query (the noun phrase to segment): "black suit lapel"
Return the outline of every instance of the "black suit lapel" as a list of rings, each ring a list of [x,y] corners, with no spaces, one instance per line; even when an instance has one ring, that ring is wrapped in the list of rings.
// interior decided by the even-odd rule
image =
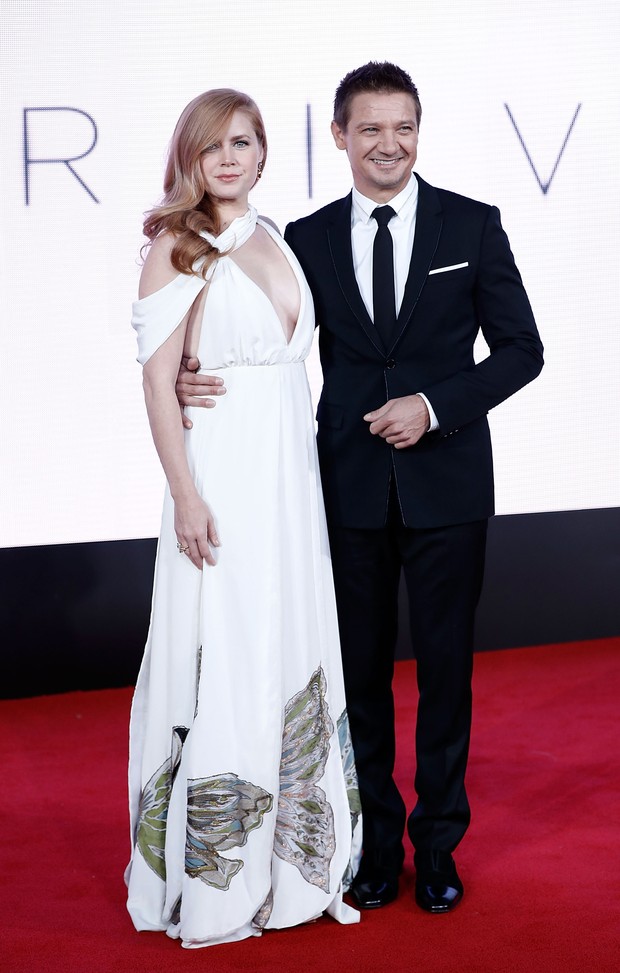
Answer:
[[[385,355],[385,349],[378,335],[364,303],[356,280],[353,262],[351,239],[351,214],[352,196],[350,193],[342,202],[341,208],[328,228],[328,236],[331,255],[338,281],[343,294],[352,312],[358,320],[369,339],[381,356]]]
[[[417,175],[418,187],[418,197],[415,234],[410,269],[398,318],[392,348],[397,344],[410,320],[427,277],[430,266],[438,245],[443,222],[442,208],[436,190]]]

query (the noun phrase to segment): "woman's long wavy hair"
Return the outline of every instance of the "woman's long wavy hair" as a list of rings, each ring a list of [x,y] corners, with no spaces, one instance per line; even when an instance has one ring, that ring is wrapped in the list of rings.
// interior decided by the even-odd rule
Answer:
[[[146,214],[143,226],[144,233],[150,242],[166,231],[174,234],[175,240],[170,256],[173,267],[181,273],[191,274],[197,260],[204,259],[200,272],[203,277],[219,252],[199,234],[204,230],[216,236],[220,230],[218,214],[212,198],[207,193],[201,167],[201,155],[205,148],[221,139],[229,126],[235,111],[241,111],[247,115],[263,151],[263,165],[267,155],[267,143],[263,120],[256,104],[248,95],[233,89],[223,88],[209,90],[198,96],[188,104],[180,116],[171,140],[164,179],[164,195],[160,204]]]

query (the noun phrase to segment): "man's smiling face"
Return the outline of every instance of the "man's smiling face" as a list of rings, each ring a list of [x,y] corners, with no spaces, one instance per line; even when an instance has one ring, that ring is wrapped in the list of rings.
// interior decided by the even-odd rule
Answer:
[[[332,121],[332,133],[337,147],[347,151],[356,189],[363,195],[379,203],[386,203],[406,186],[417,156],[418,131],[415,102],[409,94],[401,92],[361,92],[352,98],[348,123],[345,130]]]

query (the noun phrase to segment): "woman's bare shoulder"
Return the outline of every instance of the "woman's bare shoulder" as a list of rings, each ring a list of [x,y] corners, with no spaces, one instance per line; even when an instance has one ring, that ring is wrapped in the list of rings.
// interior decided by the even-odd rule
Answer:
[[[266,223],[280,236],[281,236],[280,230],[274,221],[264,215],[260,215],[259,218],[261,222]]]
[[[140,278],[139,291],[139,299],[144,298],[165,286],[178,276],[178,272],[173,266],[171,260],[171,254],[176,238],[172,232],[165,232],[157,237],[149,247]]]

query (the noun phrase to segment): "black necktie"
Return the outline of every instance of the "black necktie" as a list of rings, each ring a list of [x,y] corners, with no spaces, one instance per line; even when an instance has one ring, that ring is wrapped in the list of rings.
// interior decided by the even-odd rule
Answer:
[[[396,311],[394,281],[393,240],[387,224],[396,213],[390,205],[375,208],[371,216],[376,219],[378,226],[373,247],[373,316],[376,329],[386,348],[390,347],[396,321]]]

